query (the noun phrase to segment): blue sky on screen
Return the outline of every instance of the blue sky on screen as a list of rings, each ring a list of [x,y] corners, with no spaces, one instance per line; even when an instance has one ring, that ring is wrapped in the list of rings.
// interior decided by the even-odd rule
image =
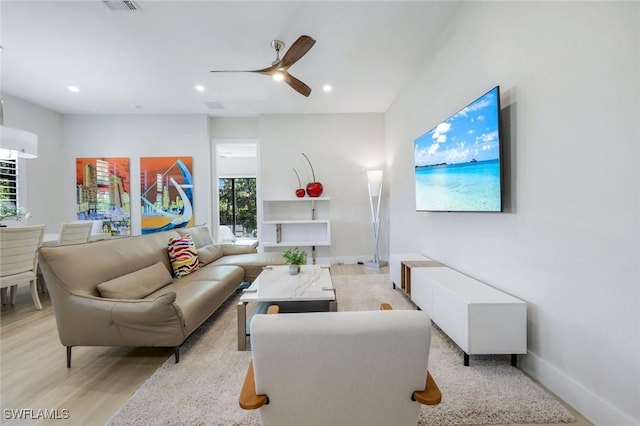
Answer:
[[[498,89],[495,88],[415,140],[414,144],[415,152],[415,166],[421,166],[445,163],[449,164],[466,163],[474,159],[478,161],[490,160],[499,158],[498,123]]]

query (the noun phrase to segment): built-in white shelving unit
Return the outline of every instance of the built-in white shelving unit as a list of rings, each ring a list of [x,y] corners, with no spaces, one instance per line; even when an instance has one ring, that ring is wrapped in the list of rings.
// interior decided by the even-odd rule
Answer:
[[[263,220],[261,226],[261,245],[266,248],[275,247],[289,248],[294,247],[310,247],[312,259],[315,263],[315,247],[331,247],[331,227],[329,197],[304,197],[300,198],[263,199]]]

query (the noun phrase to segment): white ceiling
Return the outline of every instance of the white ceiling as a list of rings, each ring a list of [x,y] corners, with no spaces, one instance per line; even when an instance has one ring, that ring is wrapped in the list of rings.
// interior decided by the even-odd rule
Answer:
[[[257,1],[137,1],[139,11],[112,11],[100,0],[72,1],[1,1],[0,5],[1,33],[1,76],[2,91],[62,113],[124,114],[193,113],[235,117],[274,113],[384,112],[409,78],[413,76],[434,49],[439,34],[459,4],[449,1],[318,1]],[[288,71],[313,89],[309,99],[267,76],[251,73],[209,73],[213,69],[257,69],[270,66],[275,56],[270,44],[273,38],[286,42],[285,51],[303,33],[317,40],[315,46]],[[326,82],[334,86],[331,93],[322,92]],[[66,89],[71,84],[81,90],[73,94]],[[207,89],[200,93],[193,88],[200,84]],[[213,103],[222,109],[209,107],[205,103]]]

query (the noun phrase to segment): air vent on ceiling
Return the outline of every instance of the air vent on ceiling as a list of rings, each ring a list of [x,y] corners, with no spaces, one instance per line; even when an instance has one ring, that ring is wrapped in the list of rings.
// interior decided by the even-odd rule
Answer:
[[[110,9],[114,11],[137,11],[141,9],[134,1],[128,0],[119,1],[113,0],[103,0],[103,3]]]
[[[209,109],[214,110],[220,110],[224,109],[224,107],[223,103],[219,102],[214,102],[210,101],[208,102],[204,102],[204,103]]]

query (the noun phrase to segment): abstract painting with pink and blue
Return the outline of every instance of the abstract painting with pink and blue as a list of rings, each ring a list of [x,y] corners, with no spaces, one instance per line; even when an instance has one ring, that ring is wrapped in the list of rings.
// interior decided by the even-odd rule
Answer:
[[[499,86],[491,90],[414,141],[416,197],[416,210],[424,211],[502,212],[499,115],[500,108]]]

